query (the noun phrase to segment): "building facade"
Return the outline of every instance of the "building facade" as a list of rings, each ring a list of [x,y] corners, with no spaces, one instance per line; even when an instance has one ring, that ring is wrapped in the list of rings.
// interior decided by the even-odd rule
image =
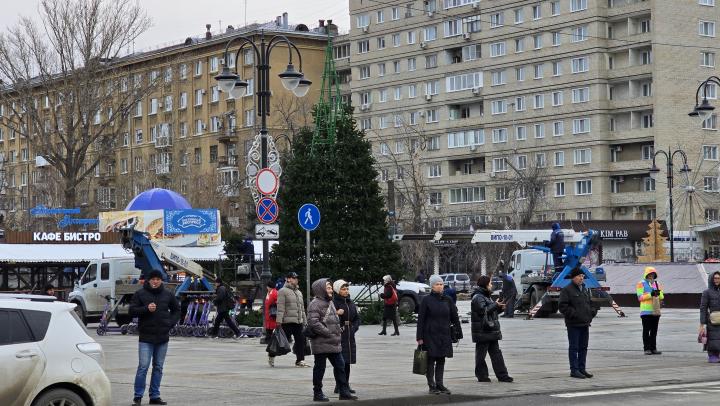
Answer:
[[[209,29],[204,37],[190,37],[184,43],[147,52],[135,53],[111,62],[115,71],[121,70],[127,73],[109,80],[108,89],[120,93],[132,90],[135,83],[158,83],[151,91],[134,105],[130,114],[118,124],[121,128],[113,149],[81,186],[78,202],[86,217],[95,217],[98,211],[123,209],[132,197],[149,188],[158,187],[170,188],[184,195],[194,207],[219,207],[224,218],[234,227],[246,226],[254,213],[254,206],[245,181],[246,155],[261,124],[256,108],[255,77],[258,62],[248,46],[235,58],[241,42],[237,41],[231,46],[228,64],[231,69],[238,68],[238,72],[249,84],[247,93],[237,100],[219,91],[215,77],[222,68],[225,44],[232,38],[240,36],[259,38],[263,32],[267,40],[276,35],[284,35],[296,45],[302,57],[302,71],[315,85],[320,83],[328,37],[325,27],[309,29],[305,24],[289,25],[286,17],[269,23],[237,28],[229,27],[221,34],[211,34]],[[56,173],[47,161],[33,151],[33,141],[17,132],[12,123],[17,120],[8,105],[0,105],[0,163],[4,184],[2,195],[5,226],[9,228],[36,231],[45,226],[55,228],[54,222],[30,217],[29,209],[39,204],[58,208],[61,194],[52,180]],[[280,43],[271,54],[270,107],[269,128],[279,150],[287,150],[294,131],[312,123],[311,110],[319,96],[319,86],[312,87],[307,96],[299,99],[283,88],[276,75],[284,71],[288,63],[287,47]],[[95,119],[98,124],[108,119],[112,112],[99,112]],[[296,69],[300,69],[296,54],[293,59]],[[89,150],[89,157],[101,151]],[[56,103],[40,98],[40,103]]]
[[[384,1],[350,0],[351,33],[335,46],[339,69],[343,66],[359,126],[370,134],[382,180],[394,182],[396,215],[414,224],[411,228],[429,232],[439,228],[466,228],[473,223],[502,223],[514,226],[534,221],[567,220],[643,220],[657,217],[668,221],[666,160],[658,155],[657,166],[662,169],[656,181],[649,176],[655,150],[684,149],[691,174],[677,172],[684,162],[676,155],[673,194],[676,230],[687,230],[690,226],[718,220],[718,138],[716,115],[702,123],[689,117],[698,85],[716,71],[716,29],[720,16],[714,0],[448,0]],[[708,99],[717,99],[717,88],[707,86]]]

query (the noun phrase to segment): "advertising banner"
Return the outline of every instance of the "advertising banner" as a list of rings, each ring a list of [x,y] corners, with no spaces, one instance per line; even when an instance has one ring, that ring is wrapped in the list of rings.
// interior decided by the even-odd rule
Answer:
[[[166,235],[181,234],[193,234],[214,233],[218,233],[218,210],[208,209],[186,209],[184,210],[165,210],[164,223],[164,232]]]
[[[151,239],[156,240],[168,246],[208,246],[221,244],[221,239],[219,225],[219,212],[215,209],[207,209],[215,213],[215,232],[204,232],[192,234],[165,234],[165,221],[166,211],[162,210],[102,212],[99,215],[99,231],[104,232],[115,232],[124,227],[133,226],[135,230],[145,232],[149,234]],[[193,222],[188,219],[188,224]]]

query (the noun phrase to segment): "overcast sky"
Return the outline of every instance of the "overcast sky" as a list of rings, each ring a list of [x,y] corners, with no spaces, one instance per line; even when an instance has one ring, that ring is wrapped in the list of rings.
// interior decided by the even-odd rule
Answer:
[[[238,27],[248,23],[269,21],[285,12],[289,12],[289,20],[291,24],[303,23],[312,28],[316,26],[319,19],[331,19],[340,26],[340,32],[349,29],[348,0],[139,0],[140,5],[144,7],[153,22],[153,26],[136,41],[135,47],[138,51],[171,43],[177,43],[192,35],[202,35],[205,31],[205,24],[212,24],[212,29],[215,33],[220,26],[232,25]],[[3,31],[16,23],[19,15],[38,16],[38,0],[0,0],[0,27]]]

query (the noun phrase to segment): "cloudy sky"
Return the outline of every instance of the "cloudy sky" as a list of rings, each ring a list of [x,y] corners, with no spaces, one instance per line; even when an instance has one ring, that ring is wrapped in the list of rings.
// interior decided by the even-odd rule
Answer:
[[[349,29],[348,0],[139,0],[140,5],[144,7],[153,21],[153,26],[135,42],[135,50],[142,50],[167,44],[181,42],[190,35],[202,35],[205,31],[205,24],[212,24],[212,29],[215,33],[220,26],[232,25],[236,27],[249,23],[270,21],[284,12],[288,12],[291,24],[303,23],[311,27],[317,26],[318,19],[331,19],[340,26],[341,31]],[[0,0],[2,11],[0,15],[0,29],[5,30],[16,23],[19,15],[30,16],[38,16],[38,0]]]

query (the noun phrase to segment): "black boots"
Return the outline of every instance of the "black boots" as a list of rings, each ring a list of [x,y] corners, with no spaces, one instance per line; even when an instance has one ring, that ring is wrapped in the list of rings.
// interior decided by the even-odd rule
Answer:
[[[316,391],[315,393],[314,391],[313,401],[320,402],[328,402],[330,401],[328,397],[324,395],[325,394],[321,391]]]

